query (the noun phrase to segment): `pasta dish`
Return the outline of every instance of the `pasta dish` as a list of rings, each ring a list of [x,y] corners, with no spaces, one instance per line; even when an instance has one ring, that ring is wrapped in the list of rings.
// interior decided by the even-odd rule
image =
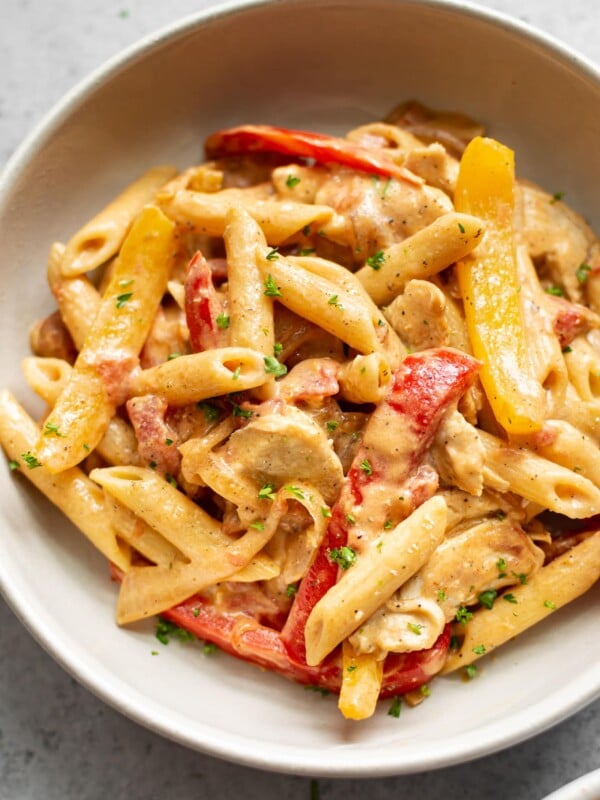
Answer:
[[[218,131],[205,141],[206,160],[182,171],[160,166],[149,169],[64,243],[52,243],[46,272],[57,310],[31,327],[31,355],[22,361],[26,381],[47,407],[41,419],[33,419],[8,390],[0,393],[0,439],[16,481],[21,474],[46,495],[106,557],[119,588],[115,619],[121,625],[156,616],[231,654],[303,684],[339,694],[339,711],[350,720],[370,717],[383,697],[415,705],[427,696],[433,676],[458,671],[473,679],[482,658],[587,591],[600,576],[600,244],[586,222],[555,195],[515,176],[514,153],[465,115],[432,111],[413,101],[397,106],[386,119],[353,129],[343,138],[254,124]]]

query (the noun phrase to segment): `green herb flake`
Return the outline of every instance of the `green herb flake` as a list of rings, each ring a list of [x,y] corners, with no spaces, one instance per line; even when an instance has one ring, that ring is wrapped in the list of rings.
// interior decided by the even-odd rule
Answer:
[[[506,517],[506,513],[502,510],[497,510],[494,515],[498,520],[503,521]]]
[[[422,624],[412,623],[408,623],[407,627],[410,631],[416,635],[421,635],[421,632],[424,626]]]
[[[431,691],[430,687],[426,684],[423,684],[420,688],[420,692],[423,697],[427,697],[431,695]]]
[[[350,547],[345,545],[338,548],[329,549],[329,557],[332,562],[336,563],[344,570],[349,569],[357,560],[357,553]]]
[[[450,639],[449,648],[449,649],[454,650],[459,650],[461,645],[459,637],[455,635],[452,635]]]
[[[331,512],[329,508],[325,506],[321,506],[321,513],[323,517],[323,518],[327,518],[331,517]]]
[[[473,613],[468,610],[465,606],[461,606],[457,609],[455,617],[456,621],[461,624],[465,624],[473,617]]]
[[[280,377],[284,376],[288,372],[287,367],[279,362],[277,358],[270,356],[264,356],[265,372],[268,374],[272,374],[276,377]]]
[[[53,435],[59,437],[64,437],[64,435],[60,432],[57,423],[46,423],[44,427],[44,436],[51,436]]]
[[[579,283],[583,284],[587,281],[592,268],[591,266],[583,262],[577,269],[575,274]]]
[[[311,232],[311,228],[309,224],[307,224],[302,228],[302,232],[305,237],[307,237],[309,236]]]
[[[316,685],[309,684],[311,685],[305,685],[304,688],[305,691],[312,691],[317,693],[323,696],[328,696],[330,693],[329,689]]]
[[[148,465],[150,469],[155,470],[157,466],[157,462],[153,460],[151,460]]]
[[[8,463],[10,471],[14,471],[19,469],[19,462],[13,459],[8,462]]]
[[[42,466],[41,462],[29,451],[21,454],[21,457],[29,469],[34,469]]]
[[[173,360],[181,356],[181,353],[175,352],[168,354],[167,359],[168,361]]]
[[[258,493],[258,499],[267,499],[273,501],[275,500],[275,486],[271,483],[265,483],[261,488]]]
[[[204,642],[203,647],[203,654],[208,656],[213,654],[217,652],[218,648],[216,644],[212,642]]]
[[[305,496],[303,492],[299,487],[293,486],[286,486],[285,488],[287,492],[288,492],[298,499],[300,500],[304,500]]]
[[[477,666],[474,664],[470,664],[465,667],[465,673],[466,677],[470,680],[474,679],[477,673]]]
[[[495,601],[497,597],[497,591],[494,589],[489,589],[480,593],[478,597],[480,604],[490,610],[492,609]]]
[[[327,421],[326,425],[327,431],[331,432],[335,431],[339,426],[339,422],[331,420]]]
[[[300,182],[302,180],[298,177],[291,174],[290,173],[287,177],[286,181],[286,185],[288,188],[292,188],[296,187]]]
[[[515,577],[519,580],[520,584],[525,585],[527,584],[527,575],[524,573],[517,573],[513,571],[512,574]]]
[[[545,289],[545,292],[551,295],[562,297],[564,296],[564,292],[562,288],[553,284]]]
[[[266,260],[270,261],[274,261],[278,259],[279,257],[279,248],[277,247],[273,247],[266,256]]]
[[[117,296],[115,304],[118,309],[121,309],[131,298],[133,294],[132,292],[127,292],[129,293],[124,293]]]
[[[507,573],[507,563],[505,559],[501,557],[496,563],[496,566],[498,570],[498,578],[502,578],[506,577]]]
[[[312,255],[316,252],[314,248],[304,248],[299,250],[298,254],[299,256],[304,257]]]
[[[336,294],[334,294],[330,296],[328,300],[328,304],[336,307],[340,310],[343,311],[344,309],[343,305],[339,302],[339,296]]]
[[[346,669],[346,671],[350,673],[355,671],[357,669],[357,665],[355,664],[350,664]]]
[[[379,271],[381,269],[386,258],[385,254],[383,250],[379,250],[374,254],[366,259],[366,264],[370,267],[375,271]]]
[[[257,520],[249,524],[249,527],[258,530],[263,531],[265,528],[265,524],[261,521]]]
[[[169,473],[165,473],[165,478],[170,485],[176,488],[178,487],[177,481],[175,477]]]
[[[194,641],[195,637],[192,633],[180,627],[174,623],[162,617],[159,617],[156,626],[155,637],[164,645],[170,644],[169,643],[172,638],[184,643],[187,642]]]
[[[165,444],[166,446],[170,446],[173,444],[173,440],[169,438],[166,438],[165,440]]]
[[[458,221],[458,226],[460,233],[464,234],[465,233],[465,229],[463,225],[459,222]]]
[[[85,443],[83,443],[83,449],[87,451],[85,452],[89,452],[90,451],[90,447],[89,444]]]
[[[573,350],[571,346],[567,345],[562,348],[562,353],[565,354],[571,353],[572,351]]]
[[[237,403],[232,402],[232,416],[237,417],[248,419],[252,416],[252,411],[245,409],[241,408]]]
[[[401,709],[401,698],[397,695],[393,700],[387,713],[390,717],[398,718],[400,717]]]
[[[349,513],[347,513],[346,516],[346,521],[350,524],[352,525],[356,523],[356,519],[353,514]]]
[[[361,462],[360,467],[361,471],[365,473],[367,476],[371,476],[373,471],[369,461],[365,459]]]
[[[264,295],[270,297],[281,297],[281,291],[277,285],[275,280],[271,274],[269,273],[264,283]]]
[[[505,600],[505,601],[513,604],[517,604],[518,600],[516,599],[512,593],[507,593],[502,595],[503,600]]]
[[[273,348],[274,357],[277,358],[279,357],[283,350],[283,346],[281,343],[275,342]]]
[[[446,592],[442,589],[440,589],[437,594],[437,598],[439,602],[444,602],[447,598]]]
[[[289,598],[293,598],[296,594],[298,590],[298,589],[297,585],[293,584],[288,584],[286,588],[286,597]]]
[[[230,317],[223,312],[216,317],[216,323],[219,328],[223,330],[229,328],[230,324]]]
[[[239,366],[233,371],[232,376],[232,380],[238,380],[241,372],[241,367]]]
[[[477,655],[481,655],[485,654],[486,650],[486,648],[484,644],[479,644],[481,645],[478,645],[472,649],[472,652]]]
[[[557,606],[554,602],[549,600],[545,600],[543,604],[544,606],[545,607],[552,610],[556,610]]]
[[[565,191],[556,191],[552,196],[551,201],[550,199],[550,204],[553,204],[557,202],[562,200],[565,195]]]
[[[384,530],[389,530],[393,528],[394,526],[394,524],[392,520],[386,520],[383,527],[384,527]]]
[[[199,616],[200,612],[200,608],[196,607],[192,610],[192,613],[195,618],[196,618]]]
[[[220,417],[220,412],[218,408],[207,402],[199,402],[197,406],[203,413],[206,421],[211,422],[215,421]]]

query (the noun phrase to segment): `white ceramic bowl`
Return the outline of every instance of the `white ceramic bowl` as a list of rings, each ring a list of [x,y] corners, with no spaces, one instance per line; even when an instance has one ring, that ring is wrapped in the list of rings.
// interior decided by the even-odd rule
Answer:
[[[406,0],[289,0],[285,2],[238,2],[177,24],[122,54],[77,87],[34,132],[4,171],[0,197],[1,324],[0,384],[29,399],[18,363],[26,353],[28,323],[52,309],[43,269],[49,243],[73,231],[146,166],[169,161],[183,166],[198,160],[204,135],[220,127],[241,122],[273,123],[335,132],[382,115],[400,100],[415,97],[434,107],[462,110],[486,123],[490,132],[517,150],[519,172],[555,191],[559,190],[600,229],[597,188],[600,183],[600,74],[594,67],[527,28],[461,3]],[[597,634],[598,590],[489,658],[477,680],[438,679],[428,702],[396,720],[382,711],[365,724],[344,723],[332,697],[326,699],[221,654],[207,659],[198,649],[172,644],[154,659],[150,652],[157,647],[150,625],[123,631],[113,623],[116,588],[109,582],[106,564],[58,513],[6,469],[1,469],[2,522],[0,573],[6,599],[45,648],[82,683],[125,714],[156,731],[199,750],[266,769],[316,775],[359,776],[415,772],[472,759],[536,734],[600,695],[600,638]]]

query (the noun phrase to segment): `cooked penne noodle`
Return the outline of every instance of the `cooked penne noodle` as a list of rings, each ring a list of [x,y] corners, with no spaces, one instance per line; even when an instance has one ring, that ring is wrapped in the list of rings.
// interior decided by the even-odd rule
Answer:
[[[366,403],[379,403],[389,391],[392,379],[392,370],[386,359],[379,353],[374,353],[364,356],[357,356],[351,361],[343,365],[338,374],[338,378],[341,396],[348,401],[359,404]]]
[[[88,278],[84,275],[77,275],[73,277],[65,277],[62,272],[62,265],[64,258],[64,246],[59,243],[54,243],[51,248],[48,263],[47,271],[49,286],[56,300],[62,319],[70,334],[77,349],[81,351],[91,325],[99,309],[101,300],[100,293]]]
[[[133,375],[129,385],[130,396],[156,393],[167,399],[170,404],[177,406],[231,393],[240,392],[263,385],[269,377],[265,370],[264,359],[260,352],[240,347],[228,347],[181,356],[153,367],[140,371]]]
[[[410,279],[427,278],[437,274],[447,267],[470,253],[479,243],[486,227],[480,218],[465,214],[451,212],[441,216],[425,228],[399,243],[382,252],[382,256],[377,263],[378,269],[366,265],[355,274],[377,305],[387,305],[401,292]]]
[[[96,216],[82,227],[68,242],[60,267],[62,274],[67,278],[89,272],[107,261],[118,252],[133,221],[144,205],[153,201],[157,192],[177,171],[171,167],[157,167],[149,170],[129,186]]]

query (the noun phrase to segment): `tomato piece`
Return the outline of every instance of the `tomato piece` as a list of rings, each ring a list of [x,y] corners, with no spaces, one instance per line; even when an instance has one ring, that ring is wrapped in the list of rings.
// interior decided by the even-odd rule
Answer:
[[[211,159],[237,154],[273,152],[291,156],[311,159],[320,164],[335,163],[370,173],[395,178],[420,186],[423,181],[404,167],[396,165],[393,161],[364,147],[356,145],[346,140],[324,134],[263,125],[244,125],[212,133],[205,141],[206,156]]]
[[[193,352],[199,352],[224,345],[224,332],[219,326],[217,320],[223,311],[223,307],[214,287],[213,280],[213,273],[210,265],[199,250],[194,255],[189,263],[184,285],[185,295],[185,314],[190,337],[190,344]]]

